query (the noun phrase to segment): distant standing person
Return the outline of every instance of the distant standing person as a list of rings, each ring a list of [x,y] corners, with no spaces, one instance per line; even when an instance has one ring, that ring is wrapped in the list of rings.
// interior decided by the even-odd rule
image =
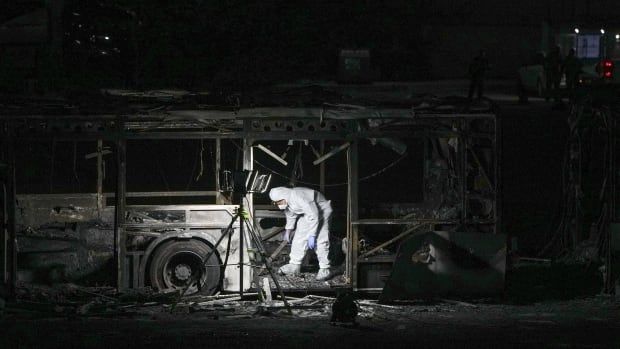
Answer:
[[[548,101],[552,96],[556,102],[560,102],[560,98],[559,87],[562,74],[562,58],[560,52],[560,46],[555,45],[550,52],[546,57],[544,66],[544,70],[546,83],[546,92],[545,99]]]
[[[582,61],[574,54],[576,53],[574,48],[571,48],[564,62],[563,69],[566,79],[566,86],[568,93],[570,102],[575,100],[575,91],[576,87],[582,67]]]
[[[474,58],[469,67],[470,86],[468,96],[471,101],[476,90],[477,92],[477,98],[481,99],[483,95],[484,85],[484,80],[487,70],[489,70],[489,65],[488,60],[486,56],[486,50],[480,50],[479,54]]]

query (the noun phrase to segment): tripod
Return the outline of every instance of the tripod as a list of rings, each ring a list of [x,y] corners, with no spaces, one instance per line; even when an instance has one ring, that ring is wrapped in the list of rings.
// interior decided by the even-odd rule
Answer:
[[[239,231],[240,235],[239,240],[239,295],[243,298],[243,278],[244,256],[243,252],[245,235],[244,231],[246,227],[250,238],[250,243],[254,245],[260,256],[265,268],[269,273],[272,279],[288,313],[292,314],[290,306],[285,296],[271,264],[271,257],[268,256],[261,239],[256,232],[248,222],[249,218],[249,213],[244,210],[243,200],[248,191],[237,193],[239,197],[239,206],[231,219],[231,221],[210,251],[203,260],[203,267],[207,267],[207,262],[215,252],[222,241],[227,237],[228,240],[225,259],[223,264],[224,268],[227,266],[230,249],[231,238],[234,233],[234,224],[239,219]],[[200,281],[203,268],[200,268],[198,272],[188,281],[187,285],[180,294],[181,298],[195,283],[199,291],[201,287]]]

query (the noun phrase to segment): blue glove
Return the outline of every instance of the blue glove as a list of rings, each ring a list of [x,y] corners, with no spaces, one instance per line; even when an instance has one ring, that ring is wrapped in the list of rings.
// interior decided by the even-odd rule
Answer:
[[[287,241],[289,244],[291,241],[291,237],[293,233],[294,230],[292,229],[286,229],[283,234],[283,240]]]
[[[307,245],[309,249],[315,249],[316,245],[316,236],[309,236],[307,241]]]

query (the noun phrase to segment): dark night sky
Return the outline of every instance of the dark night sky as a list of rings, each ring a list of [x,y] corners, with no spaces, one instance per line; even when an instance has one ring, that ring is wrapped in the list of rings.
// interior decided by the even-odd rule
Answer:
[[[502,41],[517,37],[510,32],[497,32],[497,38],[480,37],[474,28],[466,31],[473,41],[461,43],[462,54],[456,55],[452,47],[444,53],[455,57],[456,65],[452,72],[446,73],[445,62],[433,55],[444,49],[443,39],[451,38],[465,26],[485,28],[486,32],[494,33],[493,27],[520,27],[526,42],[513,45],[532,51],[527,42],[538,40],[536,34],[525,34],[527,30],[538,30],[545,18],[555,23],[593,21],[604,21],[620,7],[620,2],[607,0],[591,1],[496,1],[490,0],[468,1],[412,1],[408,0],[376,1],[291,1],[276,0],[254,1],[214,1],[182,0],[176,1],[109,0],[105,1],[65,1],[64,33],[63,63],[48,63],[47,53],[37,52],[36,74],[51,80],[68,79],[70,84],[81,86],[121,85],[144,88],[170,86],[192,89],[216,87],[238,90],[269,83],[302,79],[333,79],[336,73],[338,50],[342,48],[367,48],[371,50],[373,67],[382,80],[415,80],[462,75],[462,65],[483,45],[499,49]],[[2,0],[0,4],[0,19],[9,19],[41,5],[41,1],[20,1]],[[91,34],[111,37],[105,44],[108,49],[116,48],[120,51],[101,58],[92,53],[102,46],[92,48],[85,44]],[[24,59],[5,52],[2,65],[7,68]],[[31,71],[22,75],[8,69],[17,82]],[[507,67],[494,73],[507,75],[513,68]],[[76,30],[77,24],[83,24],[86,29]],[[70,16],[74,12],[81,13],[80,17]],[[131,12],[133,16],[123,14],[124,10]],[[82,45],[74,45],[75,40],[81,41]],[[452,31],[441,27],[452,26]]]

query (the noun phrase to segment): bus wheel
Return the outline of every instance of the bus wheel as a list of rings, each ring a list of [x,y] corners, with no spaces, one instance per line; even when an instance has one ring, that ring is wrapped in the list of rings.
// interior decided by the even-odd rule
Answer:
[[[177,240],[169,241],[164,243],[156,249],[151,260],[149,271],[149,280],[154,288],[160,291],[183,290],[190,281],[190,280],[195,279],[200,275],[200,291],[194,283],[184,294],[187,295],[198,293],[208,295],[215,293],[219,285],[221,271],[219,259],[216,253],[212,254],[206,263],[201,262],[213,248],[198,240],[192,239],[179,241]]]

